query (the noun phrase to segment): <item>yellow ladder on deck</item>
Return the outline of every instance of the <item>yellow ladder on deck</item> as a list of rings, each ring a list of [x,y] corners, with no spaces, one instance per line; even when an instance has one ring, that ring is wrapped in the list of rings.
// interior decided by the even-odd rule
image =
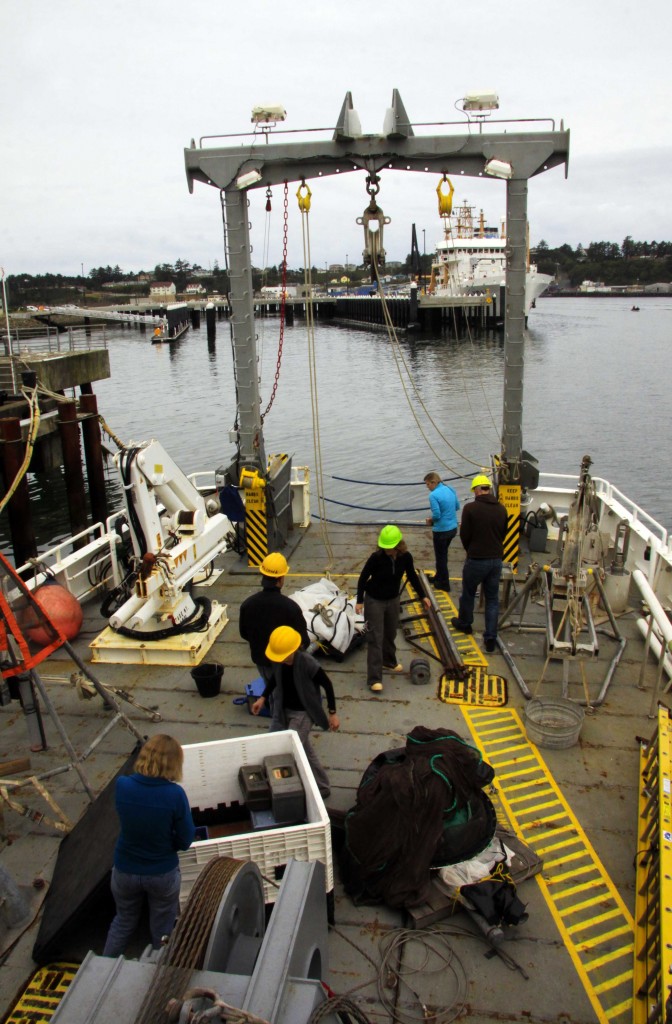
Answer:
[[[636,877],[634,985],[633,1024],[657,1024],[669,1020],[672,1009],[672,722],[668,708],[660,706],[658,712],[658,723],[655,733],[648,743],[642,742],[640,748],[640,786]]]

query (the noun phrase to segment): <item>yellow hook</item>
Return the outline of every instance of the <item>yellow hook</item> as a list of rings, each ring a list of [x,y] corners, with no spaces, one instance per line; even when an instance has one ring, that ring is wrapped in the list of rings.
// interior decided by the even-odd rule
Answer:
[[[452,184],[445,174],[444,174],[437,187],[436,191],[438,196],[439,214],[442,217],[449,217],[452,211],[452,199],[454,191]],[[446,195],[442,191],[442,186],[446,183],[450,191]]]
[[[306,213],[310,211],[311,198],[312,194],[310,189],[303,180],[296,192],[299,208],[302,213]]]

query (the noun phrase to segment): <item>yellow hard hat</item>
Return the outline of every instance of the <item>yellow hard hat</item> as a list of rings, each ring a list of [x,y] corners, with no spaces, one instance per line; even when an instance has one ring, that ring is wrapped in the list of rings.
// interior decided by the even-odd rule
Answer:
[[[289,566],[284,556],[278,552],[272,552],[267,555],[260,564],[260,570],[262,574],[269,577],[280,578],[285,576],[289,571]]]
[[[378,543],[378,547],[385,549],[393,549],[402,541],[402,534],[399,528],[395,525],[390,524],[383,527],[379,534]]]
[[[301,637],[298,631],[288,626],[280,626],[273,630],[270,636],[268,644],[265,652],[266,656],[270,661],[277,662],[282,662],[299,648],[301,644]]]
[[[483,474],[479,474],[474,477],[471,484],[471,488],[472,490],[478,487],[492,487],[492,484],[489,478]]]

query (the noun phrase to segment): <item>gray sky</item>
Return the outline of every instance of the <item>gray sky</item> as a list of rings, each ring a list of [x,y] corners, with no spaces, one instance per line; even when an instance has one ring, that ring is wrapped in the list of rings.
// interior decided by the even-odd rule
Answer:
[[[103,5],[86,0],[2,0],[0,15],[3,156],[0,162],[0,262],[7,274],[55,272],[77,274],[108,263],[132,272],[181,259],[207,266],[224,259],[218,190],[199,183],[189,195],[182,151],[195,136],[248,131],[252,106],[281,103],[287,111],[286,129],[334,126],[346,91],[350,90],[365,133],[380,133],[393,88],[398,88],[412,123],[457,120],[454,103],[470,91],[496,91],[500,98],[499,117],[552,117],[571,130],[569,177],[558,168],[530,181],[529,212],[532,242],[587,244],[592,241],[671,240],[672,216],[669,190],[672,143],[669,126],[671,14],[669,0],[540,3],[529,0],[473,0],[459,5],[416,2],[253,0],[245,5],[226,0],[111,0]],[[312,184],[311,253],[313,265],[361,260],[362,229],[355,224],[367,203],[363,173]],[[378,202],[392,222],[384,233],[388,259],[403,259],[409,251],[412,222],[429,252],[440,235],[435,175],[395,173],[383,177]],[[277,188],[268,224],[261,189],[250,195],[255,265],[280,261],[282,196]],[[483,208],[491,223],[505,215],[504,183],[460,179],[455,197]],[[290,188],[289,260],[292,267],[304,264],[295,186]]]

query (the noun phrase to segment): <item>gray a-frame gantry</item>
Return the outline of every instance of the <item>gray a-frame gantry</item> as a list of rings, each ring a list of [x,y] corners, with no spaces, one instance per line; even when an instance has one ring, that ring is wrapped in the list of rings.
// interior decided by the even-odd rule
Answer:
[[[205,137],[185,150],[185,165],[190,192],[196,180],[223,190],[224,198],[234,357],[238,394],[238,459],[235,468],[237,476],[245,469],[256,472],[264,481],[273,506],[274,483],[269,474],[264,446],[259,393],[247,197],[247,188],[259,188],[362,170],[372,177],[387,169],[473,177],[487,176],[486,163],[506,168],[506,225],[507,247],[505,334],[505,371],[500,463],[505,479],[526,485],[526,455],[522,447],[522,430],[528,178],[568,162],[570,133],[547,118],[548,131],[517,130],[523,122],[493,122],[485,132],[482,120],[467,121],[467,130],[416,136],[397,90],[393,91],[392,106],[386,110],[382,135],[362,135],[350,92],[347,93],[331,140],[271,141],[297,132],[257,133],[252,143],[223,147],[202,145],[214,137]],[[269,516],[268,550],[282,546],[284,539],[273,516]],[[494,123],[515,128],[511,131],[493,131]],[[454,123],[443,127],[463,129]]]

